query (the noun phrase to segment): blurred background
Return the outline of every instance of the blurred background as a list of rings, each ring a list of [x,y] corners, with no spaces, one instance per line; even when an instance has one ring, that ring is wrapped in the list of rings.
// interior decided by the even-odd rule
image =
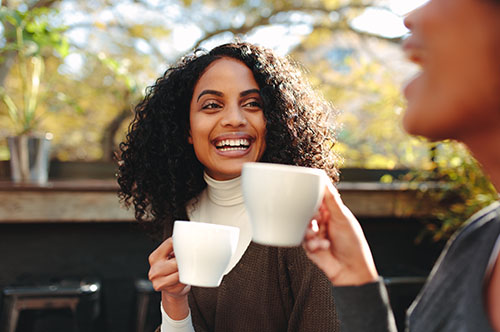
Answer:
[[[147,272],[147,255],[157,244],[132,223],[134,216],[105,207],[117,205],[114,155],[133,115],[133,108],[142,98],[147,87],[181,56],[198,48],[207,49],[238,38],[275,49],[280,54],[289,56],[303,68],[311,82],[339,111],[336,149],[342,157],[342,180],[339,185],[349,207],[358,213],[373,249],[377,265],[387,280],[400,325],[405,309],[421,285],[444,242],[471,214],[497,198],[497,194],[466,150],[454,142],[434,143],[406,135],[399,124],[405,105],[401,92],[403,83],[419,69],[405,60],[400,45],[408,32],[403,23],[404,15],[426,0],[121,0],[2,0],[0,10],[0,274],[0,287],[49,283],[70,277],[80,282],[73,292],[90,296],[84,313],[96,321],[87,329],[99,331],[148,330],[139,320],[149,315],[149,328],[153,328],[158,319],[154,292],[143,281]],[[42,185],[23,186],[12,184],[9,162],[12,157],[6,138],[28,134],[43,136],[51,140],[49,181]],[[17,326],[17,331],[43,331],[45,327],[36,324],[36,309]],[[7,321],[7,307],[12,311],[15,296],[4,290],[0,332]],[[96,300],[80,289],[82,284],[101,291],[101,300]],[[64,200],[70,196],[83,203],[66,217],[61,209],[77,206]],[[89,275],[100,278],[97,282],[81,279]],[[82,192],[94,195],[90,201],[84,201]],[[386,212],[381,212],[386,204],[392,204]],[[143,305],[150,300],[154,309]],[[57,331],[54,324],[47,331]],[[89,304],[100,304],[99,310]]]
[[[337,147],[345,159],[345,166],[380,168],[422,167],[427,155],[425,144],[402,134],[398,119],[404,106],[400,93],[402,82],[415,72],[415,68],[404,60],[399,45],[406,32],[402,16],[424,0],[296,1],[255,0],[251,1],[86,1],[54,0],[26,1],[4,0],[2,4],[0,84],[16,105],[22,107],[24,81],[30,84],[33,74],[38,75],[39,85],[36,92],[28,97],[36,99],[36,131],[52,132],[52,158],[62,161],[82,161],[111,160],[113,151],[123,138],[133,107],[140,99],[147,87],[181,56],[198,48],[208,49],[237,37],[272,48],[284,55],[289,55],[307,70],[311,81],[342,113],[340,121],[344,125],[339,134],[340,142]],[[0,105],[1,133],[4,137],[18,130],[8,116],[7,105]],[[7,160],[10,156],[4,142],[0,147],[0,159]],[[21,31],[21,40],[17,40],[16,29]],[[35,73],[37,67],[43,67]]]

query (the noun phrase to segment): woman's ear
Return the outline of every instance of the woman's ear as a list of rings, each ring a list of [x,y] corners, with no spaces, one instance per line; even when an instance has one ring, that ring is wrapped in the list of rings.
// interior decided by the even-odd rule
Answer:
[[[192,140],[191,130],[189,130],[188,135],[188,142],[189,144],[193,144],[193,138]]]

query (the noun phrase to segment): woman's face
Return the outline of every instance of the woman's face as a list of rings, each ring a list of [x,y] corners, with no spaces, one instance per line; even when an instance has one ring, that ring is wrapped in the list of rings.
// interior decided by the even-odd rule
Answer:
[[[427,4],[410,13],[404,22],[411,31],[411,35],[404,43],[404,48],[409,59],[421,66],[421,71],[405,88],[405,95],[408,101],[408,105],[403,122],[405,128],[410,134],[422,135],[434,140],[449,138],[464,140],[487,130],[498,130],[500,123],[500,4],[487,0],[430,0]]]
[[[230,58],[222,58],[211,63],[195,86],[190,106],[190,122],[189,143],[193,144],[195,153],[199,161],[203,164],[208,175],[217,180],[223,180],[235,178],[241,174],[243,162],[252,162],[260,160],[265,149],[266,122],[263,111],[259,87],[255,80],[251,71],[243,62]]]

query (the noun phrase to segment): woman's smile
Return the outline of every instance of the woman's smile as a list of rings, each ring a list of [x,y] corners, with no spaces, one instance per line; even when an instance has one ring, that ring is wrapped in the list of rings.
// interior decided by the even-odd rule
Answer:
[[[217,150],[221,155],[225,155],[229,157],[234,156],[240,156],[245,154],[249,152],[255,139],[249,135],[241,133],[234,133],[232,134],[225,134],[217,137],[212,141]]]

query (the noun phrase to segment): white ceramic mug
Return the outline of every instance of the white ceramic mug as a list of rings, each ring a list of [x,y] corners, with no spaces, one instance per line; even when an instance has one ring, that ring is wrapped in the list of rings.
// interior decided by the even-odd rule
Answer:
[[[236,249],[239,236],[239,229],[236,227],[191,221],[178,221],[174,222],[173,235],[173,246],[178,266],[180,282],[191,285],[202,287],[218,287],[233,255]]]
[[[252,238],[254,242],[265,245],[291,247],[300,245],[310,220],[318,209],[323,197],[327,176],[323,170],[304,167],[255,162],[253,163],[244,163],[242,171],[242,186],[245,203],[251,221],[253,234]]]

